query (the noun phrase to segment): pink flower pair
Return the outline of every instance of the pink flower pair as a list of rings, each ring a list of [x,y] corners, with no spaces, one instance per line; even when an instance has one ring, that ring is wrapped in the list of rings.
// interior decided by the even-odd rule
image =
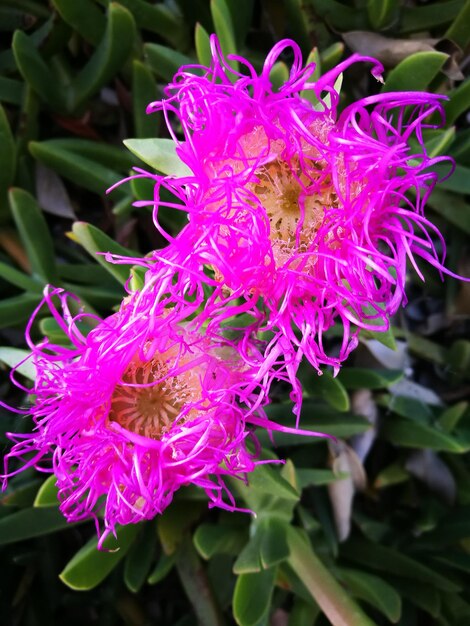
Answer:
[[[35,424],[33,434],[10,436],[16,442],[8,457],[56,474],[62,512],[72,521],[104,515],[104,537],[118,525],[150,518],[163,511],[181,485],[194,484],[204,488],[212,504],[233,510],[237,504],[224,485],[223,476],[245,477],[257,464],[253,428],[292,430],[268,421],[264,411],[273,379],[289,380],[298,417],[302,392],[295,373],[303,356],[317,369],[326,364],[337,370],[357,343],[360,329],[387,330],[390,317],[405,300],[406,259],[418,270],[415,259],[419,256],[444,272],[445,245],[437,229],[423,215],[424,204],[437,179],[431,167],[441,159],[427,156],[422,131],[437,126],[430,121],[432,115],[442,116],[441,96],[415,92],[378,94],[350,104],[340,113],[336,83],[342,71],[358,61],[372,62],[375,77],[383,70],[376,60],[355,55],[312,83],[313,65],[302,68],[299,47],[292,41],[281,41],[270,52],[260,74],[242,57],[223,58],[216,37],[212,37],[212,65],[196,76],[192,67],[181,68],[165,91],[166,100],[149,105],[149,112],[163,110],[178,156],[190,170],[183,177],[137,172],[155,180],[154,214],[156,227],[168,238],[168,246],[143,259],[112,258],[113,262],[138,263],[146,269],[144,288],[125,299],[117,313],[101,321],[84,337],[61,289],[46,291],[45,302],[67,336],[69,346],[30,343],[37,372],[31,411]],[[188,223],[177,236],[165,232],[159,220],[159,207],[168,205],[188,213]],[[269,76],[277,59],[289,50],[293,57],[289,79],[276,91]],[[341,343],[335,355],[327,351],[325,337],[332,327],[340,328]],[[169,204],[159,198],[163,187],[176,197]],[[244,71],[235,72],[228,61],[237,61]],[[172,125],[181,127],[183,139],[177,137]]]

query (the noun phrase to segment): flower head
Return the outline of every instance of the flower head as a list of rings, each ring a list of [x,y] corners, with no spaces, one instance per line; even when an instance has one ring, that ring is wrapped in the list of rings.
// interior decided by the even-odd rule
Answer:
[[[104,515],[104,529],[101,540],[118,525],[151,518],[165,509],[180,486],[192,484],[203,488],[214,505],[234,510],[236,504],[222,482],[225,475],[243,477],[255,467],[254,454],[247,449],[248,421],[263,419],[263,410],[257,408],[264,400],[248,366],[239,356],[233,345],[203,333],[183,317],[179,307],[165,308],[155,298],[155,293],[145,290],[126,299],[117,313],[101,321],[85,336],[79,331],[83,315],[72,317],[68,307],[68,296],[58,289],[46,292],[46,303],[70,342],[69,346],[51,344],[47,339],[38,345],[31,344],[37,375],[33,391],[35,401],[30,409],[35,425],[32,434],[10,434],[15,444],[5,460],[7,464],[15,459],[44,471],[53,471],[56,475],[61,511],[71,521]],[[56,297],[62,300],[62,311],[55,309]]]
[[[149,105],[148,112],[163,110],[180,158],[193,172],[181,178],[156,176],[155,212],[158,225],[159,187],[164,185],[180,199],[191,220],[169,247],[185,267],[202,264],[211,269],[216,282],[213,315],[224,316],[222,303],[242,298],[246,309],[265,311],[262,327],[273,332],[272,350],[291,346],[291,359],[297,363],[304,354],[316,368],[325,363],[337,368],[357,344],[359,329],[387,330],[390,317],[406,299],[405,290],[406,262],[408,258],[421,277],[415,258],[420,257],[444,272],[445,245],[438,230],[423,216],[424,204],[438,178],[431,167],[445,157],[432,158],[426,152],[422,130],[436,127],[430,116],[442,116],[441,96],[418,92],[384,93],[353,102],[340,112],[337,79],[349,65],[362,61],[372,63],[372,74],[378,78],[383,68],[374,59],[354,55],[314,82],[309,82],[314,66],[302,67],[299,47],[288,39],[273,46],[259,75],[246,59],[235,57],[244,72],[234,71],[222,54],[215,36],[211,38],[212,64],[195,75],[193,67],[181,68],[165,91],[166,99]],[[288,80],[276,91],[269,78],[276,59],[290,47],[294,59]],[[329,355],[324,346],[324,334],[336,324],[342,329],[343,341],[337,355]],[[176,115],[184,136],[180,142],[168,121]]]

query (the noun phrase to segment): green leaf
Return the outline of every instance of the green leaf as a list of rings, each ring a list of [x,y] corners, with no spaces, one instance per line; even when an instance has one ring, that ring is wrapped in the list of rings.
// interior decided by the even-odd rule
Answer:
[[[124,569],[124,581],[128,589],[133,593],[138,593],[147,578],[155,553],[157,542],[156,530],[154,522],[150,522],[143,525],[142,531],[137,539],[132,545],[126,558]]]
[[[452,432],[465,414],[469,406],[469,402],[460,402],[456,404],[449,407],[442,412],[437,421],[437,425],[446,432]]]
[[[409,473],[403,466],[402,462],[395,462],[383,469],[376,477],[373,485],[375,489],[380,489],[405,482],[410,478]]]
[[[75,554],[59,575],[60,580],[73,590],[89,590],[94,588],[105,579],[124,557],[131,546],[140,528],[136,523],[117,528],[117,540],[111,535],[104,540],[101,552],[97,547],[99,538],[93,538]],[[36,509],[35,510],[49,512],[55,509]]]
[[[104,195],[106,189],[120,181],[121,177],[118,173],[104,166],[92,159],[86,158],[63,147],[57,140],[41,142],[29,142],[29,150],[33,157],[74,183],[100,195]],[[111,193],[117,198],[127,195],[123,187],[118,187]]]
[[[341,586],[313,551],[309,542],[300,530],[291,526],[288,530],[287,536],[290,549],[289,565],[305,586],[315,601],[323,611],[326,617],[333,626],[376,626]]]
[[[59,505],[58,494],[58,489],[56,485],[57,481],[57,477],[52,473],[42,484],[37,492],[33,505],[35,507],[50,507],[52,506],[56,507]]]
[[[134,154],[147,164],[156,170],[164,174],[179,177],[191,176],[192,173],[188,166],[182,162],[176,152],[176,147],[172,139],[151,138],[153,139],[128,139],[123,142],[126,147]]]
[[[147,580],[148,584],[152,585],[157,583],[164,579],[175,565],[176,557],[176,552],[174,552],[170,555],[162,554],[154,569],[149,576]]]
[[[426,150],[429,156],[433,158],[440,155],[447,153],[448,149],[453,142],[456,136],[455,127],[451,127],[446,129],[441,129],[434,132],[426,137]]]
[[[402,91],[423,91],[427,89],[430,83],[438,73],[448,58],[448,55],[440,52],[432,51],[418,52],[406,58],[390,71],[381,92]]]
[[[470,1],[468,0],[466,2],[455,19],[444,35],[444,38],[452,41],[458,45],[463,51],[470,41],[470,31],[469,27],[470,21]]]
[[[135,24],[131,13],[121,5],[113,2],[109,6],[106,22],[107,26],[103,39],[88,62],[74,79],[71,85],[67,104],[70,111],[74,111],[82,105],[104,85],[110,81],[117,73],[130,55],[134,42]]]
[[[262,537],[257,528],[255,534],[249,540],[240,552],[233,566],[233,572],[238,575],[243,574],[254,573],[262,571],[263,569],[260,558],[261,544]]]
[[[153,43],[146,43],[144,46],[144,53],[150,66],[157,76],[168,82],[170,82],[181,66],[194,65],[194,61],[190,58],[183,54],[165,46]]]
[[[16,149],[13,135],[6,115],[4,109],[0,103],[0,143],[1,147],[0,154],[0,219],[8,214],[7,195],[8,189],[13,182],[16,168]]]
[[[283,3],[286,13],[286,21],[288,25],[288,29],[291,36],[298,44],[301,47],[303,54],[307,54],[311,47],[311,39],[309,31],[309,17],[305,9],[301,0],[284,0]]]
[[[286,560],[290,554],[290,549],[287,540],[287,530],[288,522],[279,518],[275,515],[260,520],[258,528],[261,537],[260,548],[260,561],[263,568],[268,569]]]
[[[470,195],[470,168],[458,165],[456,165],[452,174],[448,179],[441,181],[439,185],[441,189],[451,191],[459,194]],[[449,164],[445,163],[438,163],[432,169],[440,176],[446,175],[450,169]]]
[[[166,509],[164,514],[157,518],[157,529],[161,544],[163,549],[166,554],[173,554],[182,542],[191,524],[198,520],[206,506],[206,502],[202,501],[192,503],[190,509],[185,501],[173,501],[171,505]]]
[[[382,438],[398,446],[417,448],[428,448],[438,451],[445,451],[455,453],[466,453],[470,448],[470,442],[460,440],[431,426],[418,422],[414,422],[405,418],[399,418],[394,416],[383,424],[380,433]]]
[[[470,205],[461,196],[436,189],[431,195],[428,200],[428,205],[436,212],[465,233],[470,234]]]
[[[10,483],[5,494],[0,497],[0,504],[4,507],[10,506],[24,508],[32,506],[35,494],[38,488],[38,484],[40,484],[40,479],[33,479],[25,483],[15,484]],[[7,516],[7,511],[3,508],[3,514]]]
[[[261,494],[266,495],[272,495],[289,501],[296,502],[300,499],[300,494],[292,487],[290,483],[281,476],[279,472],[267,464],[263,464],[256,467],[249,475],[249,485],[248,490],[252,492],[257,491]]]
[[[360,11],[335,0],[309,0],[317,17],[325,21],[327,25],[340,31],[361,30],[367,30],[367,22],[365,12]]]
[[[297,468],[296,472],[301,490],[302,490],[310,486],[321,486],[329,484],[337,480],[340,480],[345,477],[341,474],[336,473],[331,470],[323,469]]]
[[[345,438],[362,433],[369,429],[371,425],[364,417],[351,414],[340,414],[326,406],[306,398],[303,402],[300,425],[303,430],[328,434],[334,437]],[[292,408],[290,404],[274,404],[267,407],[268,417],[272,420],[291,427],[295,424],[291,414]],[[277,445],[295,445],[299,443],[304,444],[308,442],[322,441],[322,439],[307,438],[303,435],[295,435],[287,433],[277,432],[273,435]],[[263,433],[259,433],[262,437],[262,441],[265,441]]]
[[[278,91],[285,83],[289,77],[289,70],[287,66],[284,62],[280,61],[273,65],[269,75],[270,80],[274,91]]]
[[[0,261],[0,275],[2,279],[26,291],[42,293],[44,286],[44,281],[38,282],[22,272],[9,265]]]
[[[390,25],[391,21],[395,18],[398,8],[398,4],[397,0],[368,0],[367,5],[367,11],[369,20],[374,30],[380,30],[385,28]]]
[[[87,251],[99,263],[117,280],[124,285],[129,277],[129,267],[126,265],[115,264],[110,262],[105,259],[104,255],[99,253],[108,252],[114,254],[126,256],[139,256],[138,254],[120,245],[96,227],[90,224],[83,222],[74,222],[72,229],[73,234],[76,239]]]
[[[157,87],[152,73],[147,66],[136,60],[133,63],[132,83],[134,127],[137,138],[157,137],[159,126],[159,119],[155,114],[147,115],[146,108],[149,103],[157,99]]]
[[[68,24],[87,42],[93,45],[99,45],[106,27],[106,19],[102,11],[99,10],[95,3],[91,0],[81,0],[78,2],[70,2],[70,0],[52,0],[54,6],[64,21]]]
[[[210,6],[215,30],[224,56],[237,53],[235,34],[231,15],[229,9],[225,0],[211,0]],[[239,71],[239,65],[237,61],[228,61],[229,66],[233,68],[235,71]],[[229,73],[230,80],[236,80],[236,77]]]
[[[37,294],[31,294],[28,293],[4,299],[0,301],[0,328],[5,328],[9,326],[16,326],[22,324],[29,319],[32,313],[39,303],[42,298]]]
[[[379,577],[357,570],[340,568],[338,571],[339,578],[344,582],[351,592],[353,596],[363,600],[377,609],[388,618],[391,622],[396,623],[400,619],[401,613],[401,598],[394,588]]]
[[[257,626],[264,616],[268,614],[270,608],[272,595],[274,586],[275,570],[269,569],[253,574],[243,574],[238,577],[235,587],[233,598],[233,612],[235,620],[239,626]]]
[[[466,0],[449,0],[444,3],[439,2],[433,3],[427,6],[407,6],[402,9],[401,16],[401,23],[400,32],[403,34],[426,31],[435,27],[441,27],[445,24],[451,22],[458,14]]]
[[[18,69],[25,80],[38,95],[43,100],[49,104],[55,109],[60,111],[64,109],[64,94],[57,77],[50,69],[48,65],[39,54],[31,38],[22,31],[17,30],[13,36],[12,47],[13,52]]]
[[[360,333],[360,338],[367,344],[367,339],[373,339],[379,342],[383,345],[392,350],[396,350],[397,346],[393,332],[392,326],[390,325],[387,331],[376,331],[366,330],[362,329]],[[368,323],[372,323],[374,320],[368,320]]]
[[[227,554],[234,555],[239,554],[246,542],[247,536],[245,527],[236,525],[220,524],[216,525],[214,524],[204,523],[199,526],[194,534],[193,541],[198,552],[203,558],[207,560],[218,554]]]
[[[36,370],[32,360],[27,358],[31,355],[30,351],[12,347],[0,347],[0,361],[13,368],[22,361],[25,361],[23,364],[16,368],[16,372],[24,376],[33,381],[36,379]]]
[[[386,572],[388,574],[395,574],[408,580],[408,584],[415,580],[419,582],[425,583],[440,590],[452,592],[459,591],[459,587],[446,577],[439,574],[403,553],[391,548],[372,543],[364,540],[355,539],[342,546],[341,554],[347,558],[363,565],[370,569]]]
[[[173,47],[178,49],[187,46],[188,35],[187,28],[181,16],[171,3],[151,3],[146,0],[120,0],[119,4],[127,8],[132,14],[138,26],[143,29],[156,33],[166,40],[171,43]]]
[[[458,117],[468,111],[468,104],[470,97],[470,79],[465,80],[467,81],[462,82],[459,86],[449,93],[449,101],[444,102],[444,106],[446,123],[448,126],[454,123]]]
[[[369,368],[349,367],[342,368],[338,377],[340,382],[348,389],[379,389],[389,387],[403,378],[403,370],[392,370],[377,368],[373,369]]]
[[[49,507],[50,508],[30,508],[19,511],[0,519],[0,545],[5,545],[49,534],[65,528],[70,525],[58,509]]]
[[[344,52],[345,46],[343,42],[336,42],[331,45],[327,48],[320,52],[321,68],[321,73],[323,74],[327,72],[334,67],[339,63]]]
[[[110,169],[116,172],[121,172],[127,174],[128,170],[137,164],[135,157],[122,147],[113,145],[109,143],[99,142],[85,139],[71,138],[62,138],[60,139],[50,139],[36,144],[48,149],[51,153],[55,151],[62,158],[67,153],[73,158],[80,157]]]
[[[0,101],[10,104],[20,106],[23,100],[24,84],[22,81],[11,79],[0,75]]]
[[[210,67],[212,59],[212,56],[210,46],[210,39],[209,35],[206,31],[201,24],[197,23],[195,29],[195,45],[197,57],[200,64],[205,67]]]
[[[350,410],[349,395],[339,379],[334,377],[329,372],[325,372],[320,376],[310,368],[310,375],[301,377],[304,388],[310,396],[319,397],[327,402],[334,408],[342,412]]]
[[[11,210],[21,239],[25,247],[34,272],[48,283],[57,285],[59,281],[55,261],[53,242],[45,219],[34,198],[24,190],[17,188],[11,188],[9,195]]]

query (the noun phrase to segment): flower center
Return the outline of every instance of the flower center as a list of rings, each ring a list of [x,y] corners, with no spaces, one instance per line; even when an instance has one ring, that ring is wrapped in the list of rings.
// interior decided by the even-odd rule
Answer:
[[[143,363],[138,357],[134,357],[122,378],[123,384],[116,385],[111,401],[111,406],[108,418],[110,422],[116,422],[121,426],[134,433],[153,439],[160,439],[171,427],[180,414],[184,406],[191,402],[197,402],[201,397],[201,387],[199,378],[193,368],[174,375],[168,375],[170,360],[174,361],[175,355],[171,350]],[[195,412],[194,408],[183,415],[182,421],[187,421]],[[151,385],[144,387],[133,385]],[[183,365],[182,359],[178,365]]]

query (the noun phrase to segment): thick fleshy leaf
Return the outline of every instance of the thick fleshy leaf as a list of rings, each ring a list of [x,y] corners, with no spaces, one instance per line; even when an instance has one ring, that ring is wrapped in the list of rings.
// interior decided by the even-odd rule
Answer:
[[[17,105],[21,105],[23,99],[24,83],[20,81],[12,79],[2,76],[0,76],[0,101],[5,103]]]
[[[77,153],[72,152],[64,147],[54,140],[42,142],[29,142],[29,149],[33,157],[37,159],[59,174],[72,182],[100,195],[105,195],[106,189],[116,184],[122,178],[119,174],[111,169],[102,165],[91,158],[86,158]],[[112,193],[116,198],[123,197],[126,193],[123,187],[118,187]]]
[[[64,95],[64,91],[62,90],[57,76],[55,76],[48,65],[41,56],[31,38],[22,31],[17,30],[14,35],[12,43],[12,48],[17,66],[24,79],[39,96],[43,100],[55,109],[60,111],[65,108]]]
[[[436,212],[465,233],[470,234],[470,205],[459,195],[437,189],[431,195],[428,202],[429,206],[433,208]]]
[[[470,3],[467,1],[462,7],[455,19],[447,30],[444,36],[445,38],[449,39],[458,45],[461,49],[465,49],[470,41],[470,31],[469,27],[470,19]]]
[[[120,0],[120,4],[127,8],[132,14],[137,25],[141,28],[156,33],[166,40],[178,49],[186,44],[188,36],[187,28],[178,10],[177,6],[170,3],[150,3],[146,0]]]
[[[375,626],[374,624],[326,568],[313,550],[309,542],[300,530],[291,526],[288,530],[287,537],[290,549],[289,565],[300,579],[333,626]]]
[[[174,143],[171,139],[153,138],[151,139],[128,139],[123,142],[128,149],[145,163],[163,174],[181,177],[190,176],[192,173],[188,166],[181,161],[176,152],[176,148]]]
[[[70,2],[70,0],[52,0],[54,6],[64,21],[68,23],[84,40],[93,45],[99,45],[106,27],[106,19],[103,13],[92,0],[81,0],[78,2]]]
[[[76,239],[87,251],[99,263],[114,277],[123,284],[129,279],[129,266],[125,265],[115,264],[107,261],[102,253],[108,252],[119,255],[129,256],[130,255],[135,256],[139,254],[125,248],[116,242],[96,227],[84,222],[75,222],[72,228],[73,235]]]
[[[209,67],[211,63],[212,57],[210,46],[210,40],[209,35],[202,25],[198,23],[195,28],[195,45],[197,57],[199,62],[202,66]]]
[[[367,19],[365,13],[358,11],[335,0],[309,0],[312,6],[316,15],[323,20],[329,25],[340,31],[361,30],[365,30],[367,26]]]
[[[0,545],[9,544],[49,534],[65,528],[70,525],[62,514],[55,508],[47,507],[49,508],[32,508],[24,509],[7,516],[0,519]]]
[[[71,85],[71,97],[67,104],[69,111],[74,111],[82,105],[117,73],[129,56],[134,42],[135,25],[131,13],[122,6],[116,3],[110,3],[106,23],[106,29],[103,39],[88,62],[74,79]]]
[[[448,58],[448,55],[437,51],[430,52],[418,52],[403,60],[392,70],[388,73],[382,92],[398,91],[423,91],[427,89],[430,83],[440,70]]]
[[[204,523],[199,526],[194,534],[193,540],[198,553],[206,560],[211,558],[217,554],[229,554],[234,555],[238,554],[245,544],[247,539],[247,535],[245,527],[236,525],[220,524],[216,525],[214,524]]]
[[[17,188],[10,189],[9,197],[11,209],[18,231],[31,263],[33,274],[37,275],[47,282],[55,285],[59,283],[57,272],[53,243],[46,221],[34,198],[24,190]]]
[[[429,5],[421,6],[406,6],[402,11],[400,30],[402,34],[407,33],[422,32],[437,26],[441,26],[455,19],[465,2],[465,0],[450,0],[446,2],[444,12],[441,3],[433,3]]]
[[[155,80],[152,73],[147,66],[136,60],[133,62],[132,83],[134,127],[137,138],[157,137],[159,126],[159,117],[154,114],[150,115],[146,115],[146,108],[149,103],[157,99],[157,89]]]
[[[1,147],[0,154],[0,222],[8,215],[7,191],[9,187],[13,182],[16,166],[16,149],[13,135],[4,109],[0,103],[0,143]]]
[[[340,379],[333,377],[329,372],[325,372],[320,376],[315,372],[310,369],[310,375],[301,377],[304,388],[310,396],[319,397],[324,400],[334,408],[342,412],[350,410],[349,396]]]
[[[283,62],[278,62],[274,64],[271,70],[269,77],[274,91],[276,91],[288,80],[289,76],[289,71],[287,65]]]
[[[463,82],[449,94],[449,101],[445,102],[444,106],[446,117],[446,121],[447,125],[453,124],[459,116],[468,111],[468,104],[470,97],[470,79]]]
[[[25,362],[16,368],[16,372],[24,376],[29,379],[34,381],[36,376],[36,370],[32,361],[29,357],[31,353],[29,351],[13,347],[0,347],[0,361],[11,368],[13,368],[23,361]]]
[[[243,574],[238,577],[235,587],[233,598],[233,609],[235,620],[239,626],[257,626],[265,615],[269,612],[274,585],[275,572],[274,568],[257,573],[249,574]]]
[[[44,286],[44,282],[39,279],[35,280],[19,270],[7,264],[0,261],[0,275],[2,279],[26,291],[42,293]]]
[[[387,27],[396,16],[399,7],[398,0],[368,0],[367,7],[368,18],[374,30],[380,30]]]
[[[131,524],[121,527],[117,531],[117,539],[109,535],[105,540],[101,551],[97,549],[98,538],[93,537],[86,545],[82,547],[68,563],[59,575],[60,579],[71,589],[84,591],[92,589],[104,580],[119,563],[127,553],[140,529],[138,524]],[[55,510],[46,508],[35,510],[47,512]]]
[[[386,572],[389,574],[395,574],[404,578],[418,581],[444,591],[454,592],[459,590],[459,586],[447,578],[443,576],[400,551],[363,540],[356,539],[343,546],[342,550],[342,554],[349,559],[366,566],[366,568]]]
[[[445,451],[453,453],[464,453],[470,450],[470,441],[468,437],[466,439],[454,437],[432,426],[422,423],[400,418],[394,416],[384,423],[381,428],[380,434],[382,438],[396,445],[401,446],[415,448],[428,448],[438,451]]]
[[[124,581],[128,589],[133,593],[138,593],[147,578],[153,560],[154,560],[157,541],[155,522],[147,522],[143,527],[141,532],[131,547],[127,555],[124,568]]]
[[[148,584],[152,585],[156,584],[165,578],[169,573],[175,565],[176,557],[176,553],[174,552],[169,555],[163,553],[160,557],[155,567],[150,574],[147,580]]]
[[[237,54],[235,34],[230,11],[228,6],[225,0],[212,0],[210,5],[215,31],[219,40],[222,51],[224,55]],[[234,70],[239,71],[239,65],[237,61],[229,61],[229,64]]]
[[[5,328],[9,326],[17,326],[27,321],[34,310],[38,305],[41,299],[41,294],[34,294],[26,293],[21,295],[3,299],[0,302],[0,328]]]
[[[403,370],[390,370],[375,368],[374,369],[368,368],[345,367],[340,370],[339,381],[348,389],[377,389],[389,387],[399,381],[403,376]]]
[[[394,588],[379,577],[357,570],[340,568],[338,572],[340,578],[346,585],[354,596],[363,600],[380,611],[383,614],[393,623],[397,623],[401,615],[401,598]]]
[[[157,76],[168,82],[170,82],[180,67],[195,64],[193,60],[185,55],[172,49],[162,45],[153,43],[146,43],[144,46],[144,52],[150,66]]]
[[[470,193],[470,168],[458,165],[456,165],[452,174],[448,179],[444,180],[439,184],[441,188],[458,194],[467,195]],[[433,169],[440,175],[444,175],[448,173],[449,169],[449,165],[444,163],[445,164],[437,164]]]
[[[37,492],[34,502],[34,507],[49,507],[53,506],[57,507],[59,505],[58,496],[58,490],[56,485],[57,481],[57,477],[53,474],[43,482],[41,486]]]

